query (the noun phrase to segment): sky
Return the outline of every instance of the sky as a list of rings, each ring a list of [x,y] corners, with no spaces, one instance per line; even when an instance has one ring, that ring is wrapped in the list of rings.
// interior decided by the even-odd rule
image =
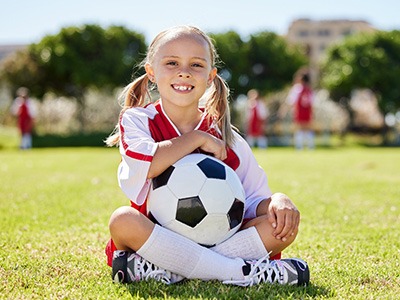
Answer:
[[[249,35],[262,31],[269,31],[285,35],[292,21],[299,18],[305,18],[316,20],[336,19],[363,20],[369,22],[373,27],[383,30],[400,29],[400,0],[394,0],[281,0],[200,0],[196,1],[182,0],[75,0],[61,1],[57,0],[7,0],[0,5],[0,45],[26,44],[39,42],[45,35],[57,34],[62,27],[89,24],[96,24],[106,27],[113,25],[121,25],[144,35],[148,43],[161,31],[172,26],[185,24],[197,26],[207,32],[220,33],[232,30],[237,32],[244,38]]]

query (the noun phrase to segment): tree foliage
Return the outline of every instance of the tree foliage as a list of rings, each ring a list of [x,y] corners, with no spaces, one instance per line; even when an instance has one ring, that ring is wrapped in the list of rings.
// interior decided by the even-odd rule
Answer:
[[[229,31],[225,33],[215,34],[210,34],[213,40],[215,46],[219,55],[220,61],[218,66],[219,72],[224,79],[228,82],[232,93],[237,94],[244,93],[245,91],[240,83],[243,74],[246,67],[245,50],[244,43],[240,35],[233,31]]]
[[[243,41],[237,33],[230,31],[223,34],[216,34],[212,35],[218,52],[223,63],[221,74],[225,77],[234,95],[245,93],[250,89],[255,88],[259,90],[263,94],[281,89],[292,82],[293,76],[296,71],[307,63],[307,59],[300,49],[290,45],[281,37],[271,32],[263,32],[250,36],[249,41]]]
[[[31,45],[24,51],[19,52],[4,62],[1,72],[1,77],[9,82],[13,90],[20,86],[26,86],[30,88],[32,95],[40,99],[46,92],[52,92],[57,95],[75,98],[80,106],[80,114],[79,118],[83,128],[84,124],[83,112],[85,108],[85,94],[89,88],[108,89],[128,84],[132,78],[133,70],[145,55],[147,46],[143,35],[134,32],[120,26],[112,26],[106,29],[99,26],[90,24],[78,27],[74,26],[62,28],[58,34],[45,36],[40,42]],[[221,62],[218,66],[221,74],[227,81],[231,89],[233,100],[240,94],[245,94],[250,88],[258,88],[263,94],[275,91],[291,83],[293,74],[306,63],[306,57],[297,49],[289,46],[283,38],[273,33],[265,32],[250,36],[249,40],[244,41],[234,30],[218,34],[210,34],[214,41]]]
[[[383,113],[393,112],[400,109],[400,87],[399,83],[400,73],[400,31],[396,30],[395,31],[387,32],[380,31],[372,34],[360,34],[349,37],[342,43],[332,47],[328,50],[326,59],[323,63],[321,69],[321,85],[329,90],[332,98],[336,101],[346,102],[350,97],[352,91],[357,88],[368,88],[375,92],[378,97],[378,105]]]
[[[99,88],[120,86],[128,83],[131,79],[133,68],[139,62],[146,51],[146,45],[143,36],[120,26],[112,26],[106,29],[96,25],[85,25],[81,27],[70,27],[62,28],[58,34],[45,36],[39,43],[30,45],[28,49],[19,53],[4,62],[2,76],[10,82],[13,88],[23,85],[29,86],[35,96],[40,97],[47,92],[51,91],[59,95],[71,96],[80,98],[88,88],[93,87]],[[264,93],[278,90],[291,82],[293,75],[297,69],[306,64],[306,58],[298,49],[288,45],[282,37],[270,32],[263,32],[250,36],[249,41],[244,41],[234,30],[218,34],[210,34],[214,41],[221,61],[219,67],[221,75],[228,81],[234,95],[245,93],[251,88],[256,88]]]
[[[85,105],[84,96],[88,88],[110,89],[131,82],[132,67],[137,64],[146,50],[146,46],[143,35],[134,32],[120,26],[111,26],[105,29],[97,25],[85,25],[81,27],[65,27],[58,34],[45,36],[39,43],[30,45],[27,50],[19,52],[13,57],[5,61],[2,70],[2,77],[6,79],[14,89],[20,86],[26,86],[30,88],[32,94],[40,99],[46,92],[52,92],[56,94],[75,98],[81,107],[79,118],[83,127],[84,120],[82,115]]]
[[[32,79],[34,85],[40,85],[33,89],[42,95],[49,90],[62,95],[80,97],[88,88],[93,87],[101,88],[118,86],[123,82],[129,82],[132,72],[132,66],[140,59],[139,55],[145,53],[144,37],[123,27],[115,26],[104,29],[97,25],[86,25],[82,27],[65,27],[58,34],[44,37],[39,43],[30,46],[29,52],[37,64],[38,76]]]
[[[305,55],[301,52],[299,48],[289,45],[283,37],[279,36],[272,32],[262,32],[250,36],[250,40],[246,44],[247,64],[247,68],[246,72],[253,87],[265,93],[267,92],[280,90],[292,82],[293,76],[297,70],[306,65],[307,61]]]
[[[10,56],[3,61],[1,66],[0,75],[1,79],[7,81],[13,91],[15,91],[18,87],[23,86],[30,87],[31,93],[35,95],[40,95],[39,91],[43,88],[32,82],[39,82],[38,78],[42,72],[38,69],[40,68],[36,58],[28,49],[17,51],[14,55]]]

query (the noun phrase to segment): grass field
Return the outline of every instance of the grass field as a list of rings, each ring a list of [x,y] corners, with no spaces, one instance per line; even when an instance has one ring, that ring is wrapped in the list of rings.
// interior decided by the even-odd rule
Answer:
[[[297,242],[283,253],[284,257],[301,256],[309,263],[311,271],[311,285],[306,288],[264,285],[247,288],[226,286],[216,282],[203,282],[196,280],[172,286],[166,286],[157,282],[143,282],[132,285],[119,285],[111,283],[110,268],[105,265],[104,246],[109,237],[107,226],[109,216],[114,209],[129,202],[117,186],[116,169],[120,159],[117,149],[87,148],[34,149],[26,152],[9,149],[0,152],[0,299],[330,299],[398,299],[400,292],[400,150],[392,148],[360,148],[320,149],[313,151],[298,152],[288,148],[272,148],[265,151],[255,151],[258,160],[268,173],[270,185],[273,190],[286,192],[297,204],[302,214],[302,222]]]

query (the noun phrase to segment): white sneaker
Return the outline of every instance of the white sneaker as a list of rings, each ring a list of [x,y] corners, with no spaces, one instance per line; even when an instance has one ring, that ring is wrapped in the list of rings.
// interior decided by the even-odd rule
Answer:
[[[140,281],[144,281],[152,279],[162,282],[166,284],[172,284],[183,280],[185,278],[177,274],[172,273],[159,267],[148,261],[139,255],[133,252],[117,250],[113,252],[112,273],[112,278],[115,283],[128,283]]]
[[[276,260],[270,261],[267,256],[258,260],[246,261],[243,268],[244,280],[227,280],[222,283],[243,286],[250,286],[262,283],[262,282],[275,283],[286,285],[293,285],[304,286],[309,284],[309,269],[307,263],[301,259],[295,258]]]

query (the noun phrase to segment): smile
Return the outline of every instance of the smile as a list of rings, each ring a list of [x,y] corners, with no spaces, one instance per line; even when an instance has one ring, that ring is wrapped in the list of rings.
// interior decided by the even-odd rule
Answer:
[[[172,86],[175,90],[182,91],[191,91],[194,87],[190,85],[189,86],[187,85],[179,85],[173,84]]]

